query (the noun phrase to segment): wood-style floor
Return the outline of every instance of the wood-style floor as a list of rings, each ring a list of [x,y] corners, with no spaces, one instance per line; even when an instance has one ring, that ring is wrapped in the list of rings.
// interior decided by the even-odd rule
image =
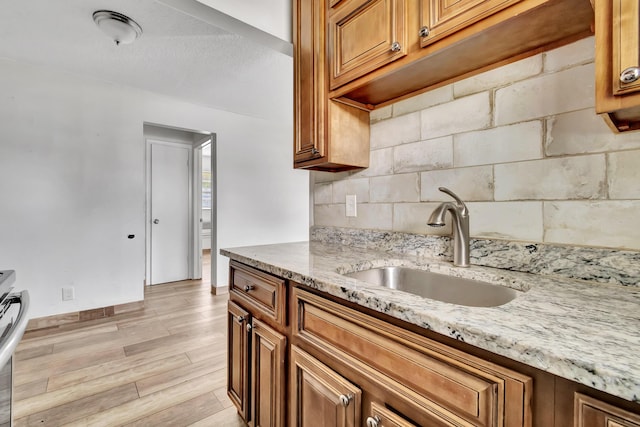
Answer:
[[[14,426],[202,426],[231,427],[244,426],[226,395],[226,309],[227,295],[213,296],[207,280],[169,283],[146,288],[144,309],[111,317],[26,333],[15,354],[14,377]]]

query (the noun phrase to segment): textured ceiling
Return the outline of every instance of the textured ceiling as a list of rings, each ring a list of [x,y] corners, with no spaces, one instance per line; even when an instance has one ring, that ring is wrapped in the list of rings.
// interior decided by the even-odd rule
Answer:
[[[228,31],[155,0],[0,0],[0,56],[156,92],[199,104],[248,115],[273,119],[290,119],[291,113],[292,58],[247,38]],[[144,32],[141,38],[132,44],[118,46],[98,29],[92,21],[92,12],[101,9],[113,10],[127,15],[140,24]]]

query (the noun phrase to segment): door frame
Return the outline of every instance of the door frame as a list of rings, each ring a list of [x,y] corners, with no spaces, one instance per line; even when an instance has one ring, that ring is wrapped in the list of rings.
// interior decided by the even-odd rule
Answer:
[[[202,179],[202,158],[201,154],[203,146],[210,142],[211,152],[210,164],[211,176],[211,262],[210,269],[211,287],[215,287],[217,276],[217,254],[218,250],[217,243],[217,187],[216,134],[212,133],[205,136],[193,144],[193,179],[194,183]],[[192,258],[193,277],[197,278],[202,277],[202,270],[201,221],[202,199],[201,185],[193,185],[193,214],[192,216],[194,225],[193,236],[193,253],[199,255]]]
[[[151,224],[152,220],[151,189],[151,148],[152,144],[163,145],[188,150],[188,223],[188,249],[187,259],[188,267],[188,275],[187,279],[193,279],[194,275],[193,267],[194,249],[194,245],[193,194],[193,146],[191,145],[174,142],[165,141],[154,138],[145,138],[145,233],[145,285],[151,285]]]

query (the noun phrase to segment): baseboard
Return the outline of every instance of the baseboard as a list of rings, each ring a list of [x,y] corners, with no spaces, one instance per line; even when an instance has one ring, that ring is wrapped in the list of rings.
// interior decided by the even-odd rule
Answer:
[[[144,300],[128,303],[81,311],[30,319],[25,330],[30,331],[55,327],[68,324],[75,323],[109,317],[119,314],[140,310],[144,308]]]
[[[228,292],[228,286],[220,287],[216,287],[212,286],[211,289],[211,294],[216,295],[220,295],[227,294]]]

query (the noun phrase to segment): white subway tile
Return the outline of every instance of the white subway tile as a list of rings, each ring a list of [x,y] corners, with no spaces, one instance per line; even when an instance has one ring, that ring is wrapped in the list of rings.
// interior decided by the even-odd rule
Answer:
[[[640,218],[640,201],[567,201],[563,202],[544,202],[544,217],[545,233],[544,242],[577,245],[581,245],[640,250],[640,227],[638,227],[638,218]]]
[[[399,174],[395,175],[371,178],[370,185],[370,202],[417,202],[420,200],[419,183],[419,173],[411,173],[409,174]]]
[[[413,112],[419,111],[429,107],[447,102],[453,100],[453,93],[451,84],[443,87],[435,89],[395,103],[393,106],[393,115],[398,116]]]
[[[432,107],[421,111],[421,135],[422,139],[431,139],[442,136],[474,130],[486,128],[490,125],[491,119],[490,97],[488,92],[484,92],[454,100],[454,101]]]
[[[321,226],[347,227],[347,221],[345,204],[329,204],[327,205],[315,205],[313,210],[314,212],[314,225]]]
[[[386,149],[372,150],[370,153],[370,167],[352,174],[353,176],[358,178],[375,176],[389,175],[393,173],[393,148],[384,148]]]
[[[594,66],[593,63],[575,67],[556,73],[543,75],[519,82],[496,91],[495,106],[495,125],[501,125],[519,122],[575,110],[583,109],[594,106]]]
[[[314,204],[328,204],[333,203],[332,190],[332,183],[319,183],[314,185]]]
[[[389,119],[375,123],[370,126],[370,143],[371,149],[383,148],[420,140],[420,117],[419,113],[414,113]]]
[[[543,125],[540,120],[490,129],[459,134],[454,136],[454,163],[455,167],[489,164],[493,164],[526,160],[538,159],[542,158]]]
[[[387,119],[392,117],[392,105],[390,105],[370,111],[369,118],[370,116],[370,123],[374,123],[382,120]]]
[[[350,173],[348,172],[330,172],[310,171],[313,178],[313,182],[315,183],[328,182],[332,182],[338,180],[344,179],[348,177]]]
[[[494,166],[495,200],[539,200],[596,199],[605,197],[605,155],[590,155],[577,157],[559,158],[504,164]]]
[[[556,71],[575,65],[593,61],[595,54],[595,40],[593,36],[591,36],[565,46],[549,51],[544,54],[544,68],[545,72],[551,72]]]
[[[609,199],[640,199],[640,151],[610,153],[608,156],[608,165],[607,170],[609,193]],[[640,220],[636,226],[640,228]]]
[[[438,190],[439,187],[445,187],[449,189],[459,196],[464,201],[493,201],[493,168],[490,166],[475,167],[430,171],[421,173],[421,201],[439,201],[452,200],[450,196]]]
[[[542,202],[472,202],[467,204],[470,214],[470,233],[472,237],[481,238],[533,241],[543,241]]]
[[[444,227],[431,227],[427,225],[428,219],[433,211],[440,203],[397,203],[393,205],[394,209],[393,218],[393,230],[399,232],[434,235],[451,235],[451,223],[449,220]]]
[[[356,195],[357,203],[361,202],[365,203],[369,201],[369,178],[358,178],[356,179],[351,179],[338,181],[333,184],[333,196],[332,203],[345,203],[345,199],[346,195]]]
[[[615,133],[607,126],[602,117],[596,114],[593,108],[557,115],[547,120],[547,132],[545,146],[547,156],[604,152],[627,149],[640,148],[640,132]]]
[[[536,55],[480,74],[455,83],[453,85],[454,94],[456,98],[473,93],[475,93],[503,86],[538,74],[542,72],[542,55]]]
[[[392,204],[363,203],[357,205],[357,217],[348,217],[347,227],[365,229],[390,230],[392,227]]]
[[[451,135],[446,137],[406,144],[394,147],[394,172],[408,172],[438,169],[453,166],[453,145]]]

